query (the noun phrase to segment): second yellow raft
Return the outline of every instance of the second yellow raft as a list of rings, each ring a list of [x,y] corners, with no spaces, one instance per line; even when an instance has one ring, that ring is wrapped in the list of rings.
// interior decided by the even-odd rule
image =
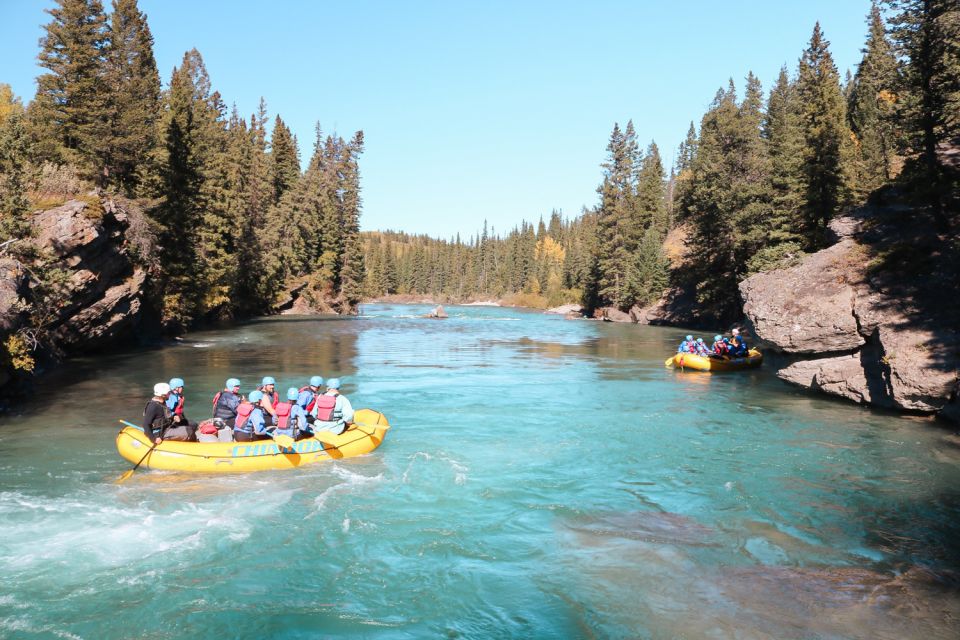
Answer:
[[[760,365],[763,360],[762,353],[755,349],[750,349],[747,357],[727,358],[710,358],[687,353],[679,353],[666,360],[665,365],[677,368],[705,371],[731,371],[755,367]]]
[[[371,409],[360,409],[355,412],[354,422],[340,435],[320,431],[316,436],[295,442],[290,448],[282,449],[272,440],[248,442],[203,443],[193,442],[164,441],[143,458],[152,445],[141,429],[128,426],[122,429],[115,438],[119,454],[134,465],[143,459],[141,467],[202,473],[239,473],[253,471],[293,468],[330,460],[362,455],[374,450],[381,444],[390,425],[384,415]]]

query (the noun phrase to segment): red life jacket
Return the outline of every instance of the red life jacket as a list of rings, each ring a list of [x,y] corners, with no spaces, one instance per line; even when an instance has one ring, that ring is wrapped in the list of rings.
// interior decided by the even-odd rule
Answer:
[[[728,352],[728,348],[727,343],[720,339],[715,345],[713,350],[715,354],[720,355],[726,355]]]
[[[237,415],[235,423],[235,428],[242,431],[246,431],[244,428],[252,413],[255,407],[252,403],[244,401],[237,407]]]
[[[695,341],[692,341],[688,343],[687,348],[687,352],[692,354],[696,354],[697,350],[696,343]]]
[[[277,424],[276,426],[277,430],[287,430],[289,422],[291,410],[293,405],[288,402],[280,402],[275,405],[274,408],[277,414]]]
[[[223,392],[224,391],[218,391],[213,398],[212,405],[213,410],[215,411],[220,398]]]
[[[183,394],[178,394],[178,401],[176,405],[173,410],[174,415],[183,415],[184,398]]]
[[[336,396],[328,395],[321,395],[315,398],[316,408],[316,416],[317,420],[328,422],[336,419],[334,416],[334,412],[336,404]]]
[[[310,413],[312,412],[319,394],[315,392],[314,392],[309,385],[301,387],[298,391],[298,395],[306,391],[310,391],[313,395],[313,397],[309,403],[304,408],[305,412]]]
[[[271,406],[275,406],[279,401],[279,395],[275,390],[270,397],[271,402]],[[258,385],[257,389],[261,391],[266,395],[263,385]]]

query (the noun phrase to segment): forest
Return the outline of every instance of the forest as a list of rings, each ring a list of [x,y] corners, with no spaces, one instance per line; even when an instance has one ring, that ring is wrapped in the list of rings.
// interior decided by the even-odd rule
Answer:
[[[46,308],[66,303],[59,294],[63,274],[45,258],[45,248],[31,241],[30,212],[58,205],[71,198],[116,199],[131,213],[130,250],[150,274],[148,285],[165,331],[175,333],[209,321],[269,313],[291,285],[340,311],[349,312],[359,300],[364,277],[359,231],[360,199],[359,158],[365,148],[362,130],[347,139],[323,132],[318,124],[307,169],[301,167],[299,143],[279,114],[270,118],[265,100],[246,118],[214,88],[199,50],[189,50],[163,86],[153,53],[153,38],[146,18],[135,0],[114,0],[108,14],[99,0],[59,0],[49,12],[37,59],[46,72],[37,77],[37,94],[26,104],[5,85],[0,83],[0,236],[4,253],[29,266],[34,277],[27,303],[33,322],[23,330],[41,338]]]
[[[823,30],[816,24],[795,68],[784,65],[768,93],[753,73],[748,73],[739,92],[733,79],[720,88],[698,125],[692,122],[668,174],[654,141],[643,150],[634,122],[612,127],[595,205],[569,220],[553,211],[546,223],[523,223],[502,235],[484,230],[469,237],[444,240],[392,232],[362,233],[367,271],[365,295],[426,294],[453,300],[504,298],[508,303],[542,307],[580,301],[587,309],[643,307],[657,300],[672,286],[694,290],[697,304],[715,318],[736,320],[742,306],[736,284],[750,274],[788,264],[826,245],[828,222],[842,212],[876,199],[893,198],[928,212],[946,242],[955,242],[958,207],[956,150],[960,145],[960,8],[946,0],[894,0],[872,5],[866,19],[866,39],[857,72],[840,77]],[[682,265],[671,264],[665,242],[668,234],[682,239],[687,257]]]

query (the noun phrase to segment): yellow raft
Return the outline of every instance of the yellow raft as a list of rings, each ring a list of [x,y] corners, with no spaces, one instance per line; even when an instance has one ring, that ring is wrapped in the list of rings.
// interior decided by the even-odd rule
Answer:
[[[253,471],[293,468],[330,460],[358,456],[371,452],[381,444],[390,425],[384,415],[371,409],[360,409],[355,412],[354,422],[344,433],[337,435],[325,432],[311,438],[297,441],[289,448],[282,449],[272,440],[248,442],[208,443],[164,441],[143,459],[142,467],[157,469],[204,473],[237,473]],[[128,426],[117,433],[116,444],[119,454],[133,464],[137,464],[149,450],[151,443],[140,429]]]
[[[720,359],[700,356],[687,353],[679,353],[666,360],[665,365],[679,368],[706,371],[731,371],[745,369],[759,366],[763,360],[762,353],[755,349],[749,349],[747,357],[727,358]]]

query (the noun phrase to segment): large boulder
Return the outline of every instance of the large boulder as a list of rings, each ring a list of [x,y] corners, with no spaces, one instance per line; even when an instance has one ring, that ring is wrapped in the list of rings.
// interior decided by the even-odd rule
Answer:
[[[960,357],[960,326],[948,321],[934,320],[929,310],[918,309],[901,288],[872,281],[863,270],[870,251],[855,238],[860,226],[857,219],[839,219],[830,227],[840,242],[803,259],[799,265],[754,275],[740,284],[746,318],[761,347],[803,357],[778,371],[778,377],[786,381],[865,404],[887,408],[932,413],[946,409],[955,395]]]
[[[744,302],[744,312],[753,332],[763,346],[787,353],[804,354],[847,352],[856,349],[865,343],[853,311],[857,293],[855,285],[851,283],[851,253],[857,245],[853,239],[846,239],[833,246],[808,257],[800,264],[790,268],[759,273],[743,281],[739,286]]]

